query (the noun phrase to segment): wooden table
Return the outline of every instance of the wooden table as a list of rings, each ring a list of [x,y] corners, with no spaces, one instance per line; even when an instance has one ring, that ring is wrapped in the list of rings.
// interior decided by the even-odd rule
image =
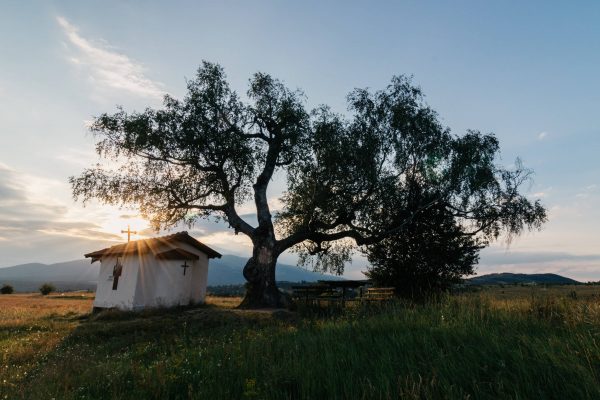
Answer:
[[[312,285],[292,286],[293,292],[293,297],[304,300],[307,305],[310,302],[318,302],[322,300],[331,302],[334,301],[340,301],[343,308],[347,300],[346,295],[346,289],[354,289],[365,286],[372,282],[369,280],[319,280],[317,285]]]

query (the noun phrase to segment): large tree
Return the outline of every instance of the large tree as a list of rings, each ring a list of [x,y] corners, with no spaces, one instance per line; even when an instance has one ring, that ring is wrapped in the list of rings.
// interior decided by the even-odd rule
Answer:
[[[289,249],[297,251],[302,261],[314,260],[314,268],[341,273],[354,247],[375,243],[402,230],[415,215],[433,205],[443,205],[477,233],[496,238],[502,233],[519,234],[523,229],[539,227],[545,218],[544,208],[536,200],[534,204],[518,192],[527,177],[520,165],[510,170],[497,166],[498,142],[494,136],[471,131],[462,136],[453,135],[441,125],[435,112],[423,102],[421,91],[405,77],[394,77],[386,89],[374,92],[358,88],[348,95],[348,115],[335,114],[326,105],[307,112],[302,93],[288,88],[267,74],[257,73],[250,79],[246,102],[230,89],[220,65],[204,62],[194,79],[189,81],[187,95],[181,101],[165,95],[163,109],[129,113],[120,108],[115,114],[103,114],[96,118],[91,128],[98,138],[97,151],[100,156],[118,161],[118,167],[95,166],[70,179],[74,196],[85,201],[94,198],[108,204],[138,207],[157,229],[172,227],[183,221],[192,225],[197,219],[216,216],[224,219],[236,233],[247,235],[252,240],[253,252],[243,271],[248,289],[242,305],[247,307],[280,306],[285,302],[275,283],[275,267],[279,255]],[[427,183],[433,196],[410,213],[404,221],[388,219],[388,210],[409,194],[406,178],[409,174]],[[287,179],[287,189],[281,198],[283,208],[273,216],[266,190],[278,171]],[[238,207],[253,200],[258,221],[253,225],[239,216]]]

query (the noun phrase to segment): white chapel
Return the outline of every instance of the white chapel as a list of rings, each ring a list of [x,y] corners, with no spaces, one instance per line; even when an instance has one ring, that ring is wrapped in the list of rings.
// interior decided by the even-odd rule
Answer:
[[[112,308],[124,310],[138,310],[149,308],[199,304],[204,302],[206,294],[209,258],[220,258],[221,254],[195,239],[186,232],[180,232],[171,235],[128,242],[86,254],[85,258],[91,258],[92,263],[100,260],[101,264],[93,310]]]

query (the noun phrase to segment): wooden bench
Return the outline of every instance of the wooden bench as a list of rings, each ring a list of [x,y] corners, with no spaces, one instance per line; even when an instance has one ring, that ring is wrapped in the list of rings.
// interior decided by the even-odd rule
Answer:
[[[349,302],[381,302],[393,299],[395,291],[394,287],[375,287],[363,288],[371,282],[368,281],[320,281],[320,284],[312,285],[292,286],[292,299],[297,302],[307,305],[321,306],[324,301],[328,305],[339,305],[343,307]],[[348,292],[349,289],[355,290],[360,289],[360,293],[357,297],[354,292]]]
[[[307,304],[314,302],[317,298],[326,288],[320,285],[306,285],[302,286],[292,286],[292,299],[296,301],[302,301]]]
[[[365,301],[385,301],[393,299],[395,291],[394,287],[373,287],[371,288],[367,288],[363,293],[361,299]]]
[[[313,304],[318,305],[320,301],[325,301],[329,302],[336,301],[341,299],[341,293],[324,285],[305,285],[303,286],[292,286],[292,299],[296,301],[300,301],[306,304]]]

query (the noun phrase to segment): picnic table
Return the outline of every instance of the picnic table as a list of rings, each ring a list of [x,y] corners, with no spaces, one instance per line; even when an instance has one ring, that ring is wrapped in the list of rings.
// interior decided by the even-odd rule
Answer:
[[[366,287],[373,283],[369,280],[319,280],[317,284],[292,286],[293,293],[292,296],[294,300],[303,302],[308,305],[320,305],[321,302],[334,303],[339,303],[343,308],[347,301],[381,301],[391,299],[394,292],[394,288],[378,288]],[[359,296],[348,297],[348,289],[360,289]]]

